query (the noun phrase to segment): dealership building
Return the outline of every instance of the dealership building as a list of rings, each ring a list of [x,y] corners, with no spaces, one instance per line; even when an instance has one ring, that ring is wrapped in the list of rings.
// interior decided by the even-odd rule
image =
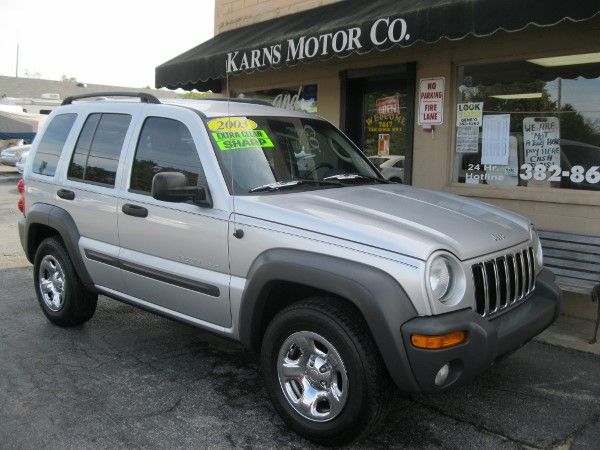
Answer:
[[[599,1],[529,0],[390,0],[370,1],[216,0],[215,37],[155,68],[157,87],[192,89],[267,100],[276,105],[318,113],[342,129],[375,162],[396,155],[395,164],[403,169],[402,181],[415,186],[441,190],[476,198],[528,216],[539,229],[586,235],[600,236],[600,7]]]

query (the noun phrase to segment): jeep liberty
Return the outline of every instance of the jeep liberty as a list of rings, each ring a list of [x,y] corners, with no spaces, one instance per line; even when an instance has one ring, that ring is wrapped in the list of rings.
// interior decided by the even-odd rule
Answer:
[[[365,435],[382,419],[392,404],[394,388],[406,393],[443,391],[474,377],[548,327],[558,316],[561,294],[550,271],[543,268],[541,243],[529,219],[478,201],[386,181],[366,156],[334,126],[317,116],[275,108],[250,100],[160,100],[148,94],[103,93],[67,99],[55,109],[34,141],[21,185],[19,233],[24,251],[34,267],[34,285],[42,311],[51,322],[63,327],[83,324],[94,315],[99,294],[178,320],[238,341],[259,355],[265,385],[274,407],[290,427],[307,438],[325,445],[343,444]],[[137,98],[115,100],[116,95]]]

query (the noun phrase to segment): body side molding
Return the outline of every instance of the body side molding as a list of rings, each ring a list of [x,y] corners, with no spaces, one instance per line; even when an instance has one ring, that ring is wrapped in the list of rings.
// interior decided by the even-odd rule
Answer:
[[[85,248],[84,251],[86,258],[98,262],[122,269],[129,272],[169,284],[194,291],[214,297],[220,297],[220,291],[218,287],[213,285],[201,282],[139,264],[121,260],[115,257],[93,250]]]

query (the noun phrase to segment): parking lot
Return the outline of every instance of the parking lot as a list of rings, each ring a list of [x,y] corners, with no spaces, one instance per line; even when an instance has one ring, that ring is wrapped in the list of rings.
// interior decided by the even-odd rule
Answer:
[[[243,447],[308,447],[312,445],[288,430],[268,402],[253,356],[239,345],[195,329],[101,297],[95,317],[84,326],[68,329],[56,328],[45,319],[35,299],[30,266],[22,254],[17,233],[17,173],[2,166],[0,178],[0,448],[124,448]],[[440,395],[397,397],[393,411],[380,431],[356,447],[435,448],[598,448],[600,440],[600,357],[533,341],[469,384]]]

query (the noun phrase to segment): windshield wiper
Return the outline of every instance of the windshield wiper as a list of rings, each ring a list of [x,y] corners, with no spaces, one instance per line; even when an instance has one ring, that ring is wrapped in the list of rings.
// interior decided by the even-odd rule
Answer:
[[[273,191],[309,184],[318,185],[335,186],[340,187],[344,185],[338,181],[330,180],[322,179],[324,180],[304,179],[294,179],[296,180],[280,181],[263,185],[252,188],[248,191],[249,193],[269,191]]]
[[[354,173],[345,173],[343,174],[338,174],[330,176],[323,178],[324,181],[337,180],[341,182],[349,180],[362,180],[360,179],[374,181],[384,184],[388,184],[391,182],[387,180],[382,178],[365,175]]]

